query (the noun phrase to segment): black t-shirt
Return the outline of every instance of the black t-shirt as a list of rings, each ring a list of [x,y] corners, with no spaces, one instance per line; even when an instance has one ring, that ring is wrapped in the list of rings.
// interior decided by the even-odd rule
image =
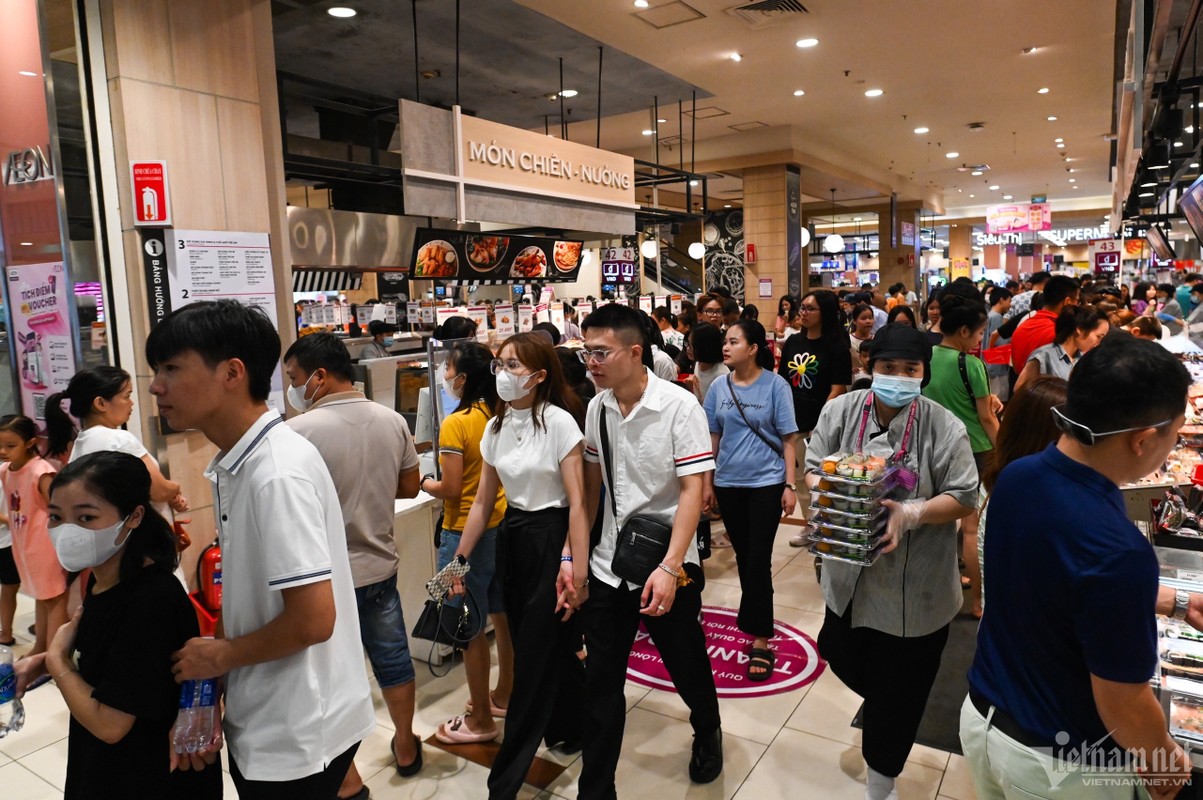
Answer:
[[[81,677],[93,687],[93,698],[102,704],[136,717],[130,732],[118,743],[110,745],[98,739],[72,716],[71,720],[64,799],[136,798],[222,798],[221,768],[218,763],[200,772],[170,772],[169,733],[178,711],[180,689],[172,674],[171,654],[199,632],[195,612],[181,584],[171,573],[149,566],[132,580],[122,582],[100,594],[93,594],[94,579],[90,584],[76,638],[76,657]]]
[[[804,331],[789,337],[783,345],[778,374],[783,376],[792,388],[796,421],[800,432],[809,432],[814,430],[820,413],[834,385],[850,385],[852,378],[851,354],[847,336],[829,338],[809,339]]]

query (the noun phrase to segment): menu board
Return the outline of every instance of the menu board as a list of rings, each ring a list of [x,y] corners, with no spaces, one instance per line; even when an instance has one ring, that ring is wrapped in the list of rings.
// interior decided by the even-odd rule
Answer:
[[[203,231],[168,229],[165,233],[168,262],[168,296],[173,311],[194,302],[231,299],[247,305],[261,307],[273,325],[277,327],[277,310],[269,234],[257,232]],[[273,374],[269,403],[282,415],[285,411],[281,374],[277,369]],[[330,321],[345,325],[345,314],[338,314],[341,318]]]
[[[506,337],[513,335],[516,330],[515,310],[513,304],[496,304],[494,307],[494,315],[496,323],[497,336]]]
[[[477,339],[482,342],[488,340],[488,310],[486,306],[469,306],[467,309],[467,317],[477,324]]]
[[[416,234],[412,278],[481,281],[520,282],[566,282],[576,280],[580,269],[583,241],[512,235],[502,235],[427,228],[419,230]]]
[[[578,319],[583,320],[594,311],[594,303],[591,301],[581,301],[577,303],[576,307],[578,314]]]
[[[21,407],[25,414],[40,423],[45,419],[44,411],[47,397],[66,388],[75,371],[71,318],[74,313],[69,301],[67,282],[62,261],[8,267],[7,274],[15,350],[19,366]]]
[[[525,303],[520,305],[518,310],[519,332],[530,332],[533,328],[533,310],[530,305]]]

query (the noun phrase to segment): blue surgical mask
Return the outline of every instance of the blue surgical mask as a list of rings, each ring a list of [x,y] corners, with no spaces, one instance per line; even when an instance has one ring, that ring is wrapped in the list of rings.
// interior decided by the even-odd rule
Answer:
[[[887,406],[891,408],[903,408],[920,396],[922,379],[903,376],[887,375],[873,375],[871,388],[874,396]]]

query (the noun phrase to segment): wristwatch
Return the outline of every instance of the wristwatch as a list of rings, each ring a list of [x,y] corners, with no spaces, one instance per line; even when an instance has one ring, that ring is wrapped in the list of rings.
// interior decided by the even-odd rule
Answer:
[[[796,493],[797,492],[796,485],[797,484],[791,483],[786,483],[784,487]]]
[[[424,485],[426,480],[431,479],[435,477],[431,472],[422,476],[420,480],[419,487],[419,491],[424,491]]]
[[[1190,595],[1187,591],[1181,590],[1176,590],[1175,595],[1175,602],[1172,617],[1177,620],[1185,620],[1189,609],[1190,599]]]

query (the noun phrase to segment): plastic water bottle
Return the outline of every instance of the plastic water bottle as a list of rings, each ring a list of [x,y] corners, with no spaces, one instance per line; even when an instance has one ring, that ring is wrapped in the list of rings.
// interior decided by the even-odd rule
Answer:
[[[205,748],[212,738],[214,722],[216,695],[216,684],[213,679],[185,681],[181,686],[180,704],[173,736],[173,747],[177,753],[194,753]]]
[[[22,702],[16,696],[16,675],[14,671],[12,650],[5,646],[0,645],[0,738],[16,732],[22,728],[25,718]]]

